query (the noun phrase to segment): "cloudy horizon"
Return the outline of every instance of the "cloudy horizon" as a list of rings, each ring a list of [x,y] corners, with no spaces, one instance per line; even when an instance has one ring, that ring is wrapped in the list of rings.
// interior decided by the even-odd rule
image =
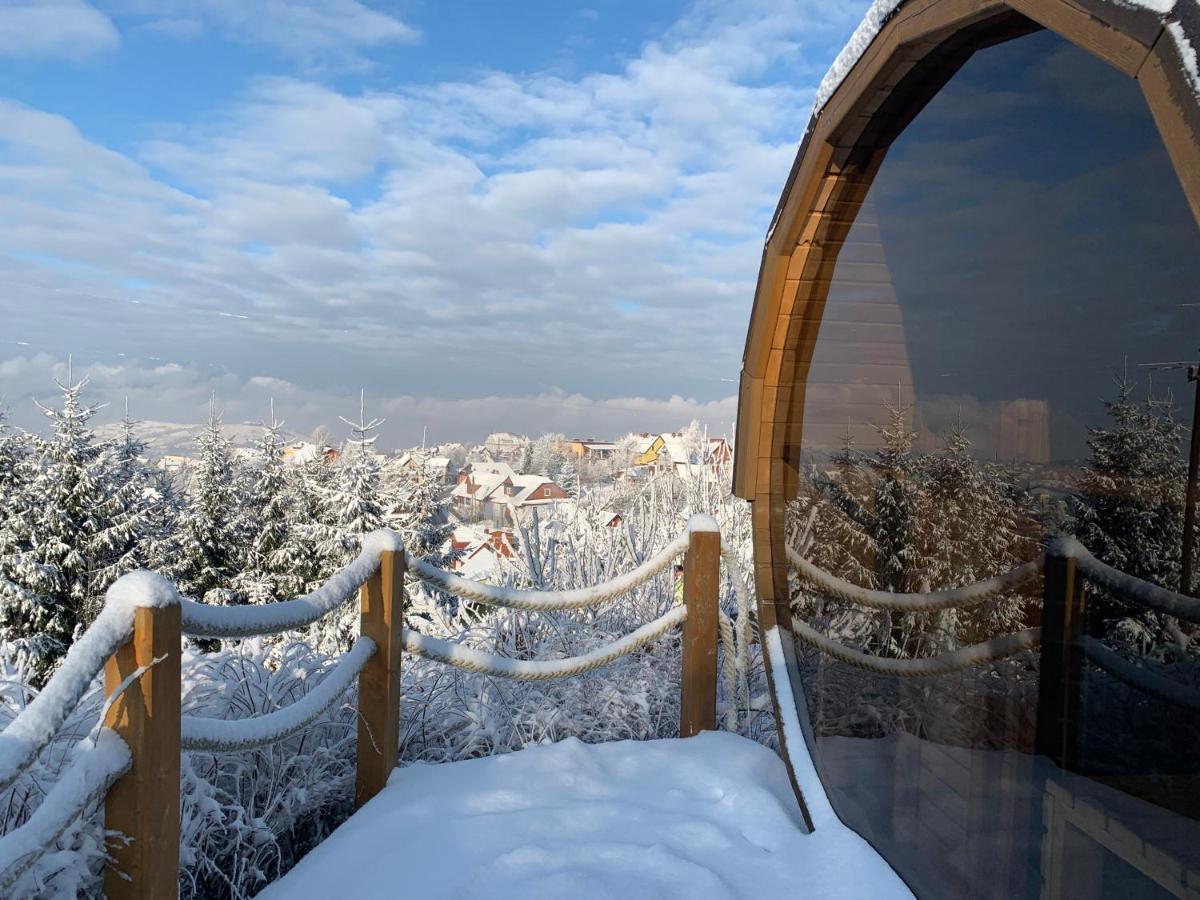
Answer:
[[[448,10],[429,4],[313,0],[248,8],[221,0],[53,0],[0,3],[0,297],[0,391],[15,423],[32,428],[40,418],[31,398],[51,395],[70,354],[78,371],[92,373],[96,396],[117,405],[127,393],[139,419],[199,422],[214,391],[231,421],[257,421],[271,395],[301,430],[338,421],[362,390],[388,423],[383,440],[395,445],[416,443],[425,427],[447,439],[478,439],[491,430],[595,432],[666,429],[699,417],[714,430],[731,431],[741,350],[765,231],[824,71],[866,3],[670,2],[652,8],[617,0],[567,10],[542,2]]]

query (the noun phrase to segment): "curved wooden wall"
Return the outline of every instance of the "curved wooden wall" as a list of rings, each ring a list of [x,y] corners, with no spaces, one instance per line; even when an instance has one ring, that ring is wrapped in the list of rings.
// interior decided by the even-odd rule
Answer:
[[[892,142],[976,51],[1045,27],[1139,81],[1194,215],[1200,220],[1200,105],[1180,53],[1158,14],[1105,0],[908,0],[888,22],[817,117],[810,124],[785,187],[764,249],[741,373],[734,480],[735,494],[752,502],[755,551],[755,572],[761,628],[779,627],[785,638],[790,637],[788,569],[784,553],[786,500],[796,494],[807,376],[839,252]],[[783,640],[796,698],[801,698],[790,640]],[[1187,10],[1187,32],[1200,34],[1200,11]],[[806,710],[798,709],[801,722],[807,722]]]

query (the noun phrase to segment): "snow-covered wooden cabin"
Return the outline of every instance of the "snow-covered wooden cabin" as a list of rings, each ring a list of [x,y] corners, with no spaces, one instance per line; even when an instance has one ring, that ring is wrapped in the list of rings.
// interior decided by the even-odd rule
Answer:
[[[1189,535],[1178,538],[1194,384],[1185,375],[1200,346],[1200,70],[1200,5],[1189,0],[877,0],[824,81],[766,238],[741,372],[734,487],[753,507],[756,579],[763,631],[779,643],[774,685],[785,717],[795,713],[836,813],[872,843],[922,897],[1195,896],[1200,888],[1200,764],[1163,748],[1200,739],[1196,709],[1176,710],[1111,678],[1076,652],[1083,637],[1103,642],[1104,623],[1050,619],[1051,576],[1013,597],[1008,629],[1045,625],[1029,639],[1061,642],[987,667],[990,688],[976,669],[927,681],[873,675],[792,638],[802,626],[880,657],[916,657],[936,650],[888,642],[908,626],[869,631],[881,621],[847,603],[813,609],[822,589],[797,578],[789,551],[862,588],[919,592],[981,580],[1040,552],[1040,541],[1057,526],[1082,529],[1108,499],[1086,496],[1085,478],[1096,471],[1097,436],[1121,429],[1100,398],[1163,417],[1172,397],[1180,409],[1164,432],[1175,446],[1155,477],[1170,509],[1142,542],[1129,533],[1093,534],[1113,561],[1170,589],[1187,589]],[[886,548],[885,504],[926,502],[924,459],[969,459],[968,470],[1004,485],[1057,484],[1055,496],[1015,510],[1002,528],[971,504],[938,516],[905,512],[911,558]],[[1173,666],[1197,684],[1195,637],[1173,646],[1155,636],[1142,646],[1108,644],[1140,671]],[[952,564],[917,546],[927,532],[965,549]],[[924,625],[950,649],[992,635],[951,633],[931,618]],[[1046,720],[1073,736],[1069,751],[1047,752]],[[1075,692],[1049,680],[1050,663]],[[1069,694],[1055,719],[1046,711]]]

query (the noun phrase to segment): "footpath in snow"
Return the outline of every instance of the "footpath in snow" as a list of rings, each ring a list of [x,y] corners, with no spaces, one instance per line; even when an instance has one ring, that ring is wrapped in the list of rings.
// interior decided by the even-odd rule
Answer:
[[[856,898],[912,897],[901,881],[862,839],[838,823],[804,836],[785,768],[773,752],[751,741],[726,733],[704,733],[691,739],[587,745],[575,739],[506,755],[434,766],[418,765],[394,771],[387,788],[259,897],[269,900],[348,898],[620,898]]]

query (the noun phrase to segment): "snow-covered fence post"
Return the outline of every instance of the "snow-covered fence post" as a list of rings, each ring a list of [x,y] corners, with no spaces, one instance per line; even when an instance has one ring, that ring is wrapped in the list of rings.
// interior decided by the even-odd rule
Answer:
[[[1083,668],[1083,652],[1076,642],[1083,632],[1085,609],[1085,582],[1070,551],[1070,542],[1058,539],[1047,548],[1045,559],[1038,707],[1035,741],[1037,754],[1048,756],[1061,768],[1070,768],[1074,762]]]
[[[123,577],[109,589],[105,604],[122,603],[133,606],[133,637],[108,659],[105,668],[105,697],[118,693],[105,714],[104,723],[126,742],[132,755],[131,769],[114,784],[105,798],[105,829],[125,834],[108,845],[112,860],[106,867],[103,886],[108,900],[155,900],[178,897],[180,829],[181,703],[181,608],[175,588],[161,576],[142,570]]]
[[[367,541],[377,541],[381,549],[379,568],[362,586],[360,595],[361,611],[361,634],[375,642],[375,651],[360,673],[358,694],[359,714],[357,757],[356,808],[360,808],[383,788],[399,757],[400,676],[404,598],[403,583],[405,568],[404,549],[398,535],[388,531],[379,531],[369,536]]]
[[[696,515],[689,522],[689,543],[684,565],[684,602],[687,608],[687,617],[684,622],[680,698],[680,737],[691,737],[704,730],[716,730],[716,705],[720,562],[720,533],[716,522],[710,516]]]

